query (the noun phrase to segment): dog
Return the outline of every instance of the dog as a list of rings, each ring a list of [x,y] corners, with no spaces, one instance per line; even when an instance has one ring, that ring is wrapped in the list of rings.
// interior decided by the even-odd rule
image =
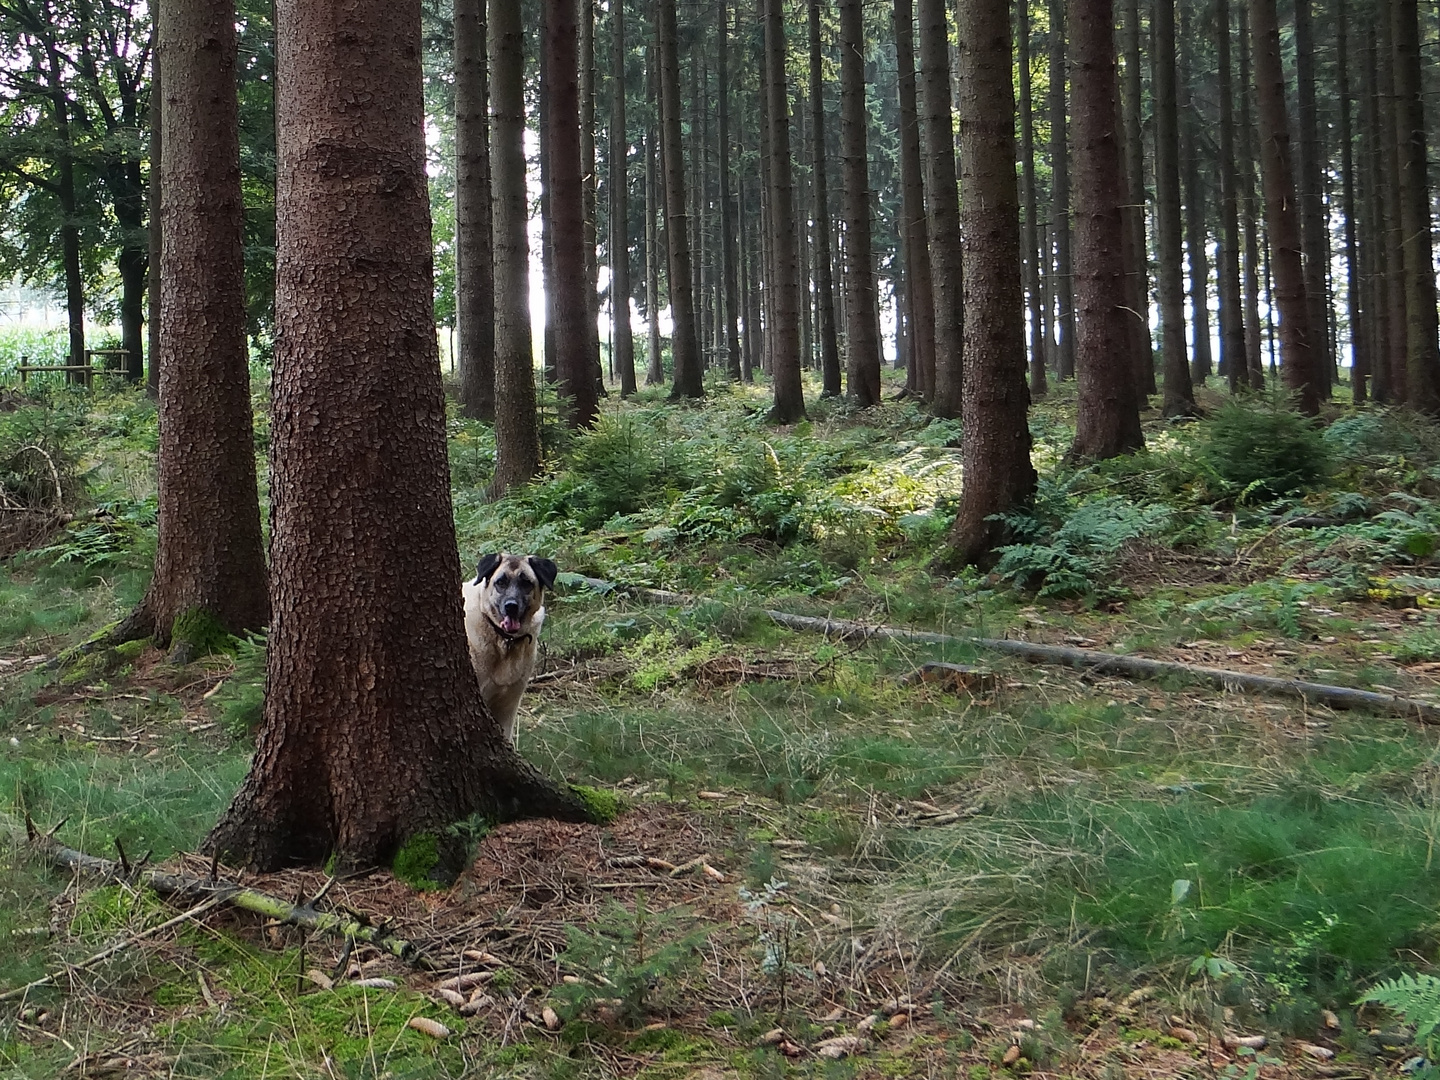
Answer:
[[[545,618],[544,595],[557,581],[556,563],[543,557],[492,553],[479,558],[475,580],[462,583],[466,632],[472,664],[479,679],[483,700],[508,741],[513,744],[518,705],[532,674],[537,655],[537,639]]]

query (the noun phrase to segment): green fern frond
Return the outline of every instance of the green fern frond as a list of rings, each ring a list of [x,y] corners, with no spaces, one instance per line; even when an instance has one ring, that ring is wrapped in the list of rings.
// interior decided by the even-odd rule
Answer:
[[[1356,1003],[1374,1003],[1390,1009],[1416,1028],[1415,1035],[1417,1042],[1427,1039],[1440,1024],[1440,978],[1427,974],[1414,975],[1406,974],[1377,984],[1358,999]]]

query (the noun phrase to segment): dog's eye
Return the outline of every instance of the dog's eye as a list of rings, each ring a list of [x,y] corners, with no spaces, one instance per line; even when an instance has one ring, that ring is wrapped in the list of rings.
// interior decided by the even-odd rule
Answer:
[[[503,589],[509,585],[509,580],[508,576],[502,575],[495,580],[496,587]]]

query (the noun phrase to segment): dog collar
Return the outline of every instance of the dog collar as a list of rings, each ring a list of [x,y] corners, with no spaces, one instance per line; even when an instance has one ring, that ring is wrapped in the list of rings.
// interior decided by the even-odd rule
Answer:
[[[508,634],[486,614],[485,619],[492,627],[498,636],[505,641],[508,647],[512,647],[525,640],[533,636],[529,634],[513,635]]]

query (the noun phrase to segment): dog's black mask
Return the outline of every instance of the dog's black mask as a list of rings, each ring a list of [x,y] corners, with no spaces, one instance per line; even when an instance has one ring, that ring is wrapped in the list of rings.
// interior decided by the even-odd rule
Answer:
[[[492,553],[482,557],[477,564],[477,584],[493,580],[492,585],[494,611],[499,617],[498,629],[506,636],[519,634],[523,624],[534,606],[538,606],[544,591],[554,586],[558,571],[555,563],[549,559],[533,556],[526,558],[518,569],[515,564],[518,560],[507,560],[501,555]]]

